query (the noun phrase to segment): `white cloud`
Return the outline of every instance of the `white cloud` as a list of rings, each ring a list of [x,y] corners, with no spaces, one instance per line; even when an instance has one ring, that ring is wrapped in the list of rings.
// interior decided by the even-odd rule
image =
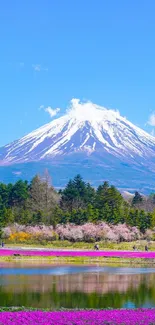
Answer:
[[[40,105],[39,110],[44,109],[44,105]]]
[[[49,114],[51,118],[57,115],[57,114],[60,110],[60,108],[53,109],[49,106],[45,108],[44,107],[45,112],[49,113]]]
[[[70,102],[70,104],[66,112],[72,116],[76,116],[79,119],[83,120],[83,119],[87,120],[87,119],[91,120],[96,119],[96,118],[100,120],[102,117],[103,119],[103,112],[104,110],[106,116],[107,112],[107,111],[111,112],[111,120],[113,120],[115,121],[118,116],[119,119],[120,115],[120,114],[118,110],[108,109],[102,106],[100,106],[91,102],[92,101],[81,102],[80,99],[74,98],[72,98]]]
[[[153,112],[149,117],[147,124],[152,125],[150,126],[155,126],[155,112]]]
[[[60,110],[60,108],[52,109],[53,108],[49,106],[47,107],[43,106],[45,105],[40,105],[39,110],[44,109],[44,111],[48,113],[50,116],[52,118],[57,115],[57,114]]]
[[[33,64],[32,67],[34,70],[34,71],[39,72],[44,71],[48,71],[48,68],[47,67],[43,67],[39,64]]]
[[[41,65],[35,64],[37,65],[32,65],[33,69],[38,72],[42,71],[41,70]]]

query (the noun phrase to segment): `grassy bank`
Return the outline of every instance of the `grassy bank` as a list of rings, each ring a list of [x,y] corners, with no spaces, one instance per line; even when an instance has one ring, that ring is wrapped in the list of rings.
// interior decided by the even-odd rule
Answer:
[[[80,250],[93,250],[94,248],[94,243],[80,242],[75,242],[56,240],[58,241],[45,242],[47,241],[41,242],[34,242],[34,243],[26,241],[19,242],[15,242],[5,241],[5,246],[11,248],[23,247],[36,248],[43,248],[60,249],[64,249],[68,250],[73,249]],[[134,245],[140,251],[144,251],[146,244],[149,248],[149,251],[155,251],[155,241],[152,241],[148,243],[146,240],[138,240],[140,241],[128,242],[123,242],[117,243],[101,241],[99,242],[98,243],[100,250],[127,250],[132,251]]]
[[[98,309],[86,308],[79,308],[75,309],[71,308],[53,308],[55,309],[49,308],[40,308],[26,307],[22,306],[22,307],[15,306],[13,307],[0,307],[0,312],[9,312],[26,311],[46,311],[44,312],[51,311],[56,311],[60,312],[69,311],[73,312],[82,311],[93,311],[91,310],[98,311],[112,311],[117,309],[110,308],[112,307]],[[126,311],[124,310],[131,311],[129,310],[134,311],[139,310],[139,311],[143,310],[145,311],[145,309],[139,308],[135,309],[117,308],[118,311]],[[147,308],[146,310],[155,311],[155,308],[153,307],[151,308]],[[112,325],[111,323],[109,324],[106,323],[105,325]]]
[[[43,263],[52,264],[86,264],[99,265],[97,264],[104,265],[111,265],[118,266],[118,267],[123,265],[125,268],[125,266],[129,267],[130,266],[135,267],[150,266],[154,267],[155,265],[155,259],[133,258],[129,258],[107,257],[85,257],[67,257],[45,256],[0,256],[0,262],[3,263],[7,262],[18,263],[28,263],[39,264]]]

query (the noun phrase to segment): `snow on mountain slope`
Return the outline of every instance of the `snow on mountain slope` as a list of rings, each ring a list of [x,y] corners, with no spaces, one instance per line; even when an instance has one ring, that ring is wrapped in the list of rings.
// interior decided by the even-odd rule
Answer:
[[[52,160],[59,157],[80,153],[84,153],[90,157],[92,155],[98,154],[104,158],[108,154],[123,160],[134,159],[147,160],[155,157],[155,138],[131,123],[125,118],[120,115],[118,111],[109,110],[90,102],[82,103],[77,99],[72,99],[71,104],[65,115],[56,119],[49,123],[32,132],[20,139],[13,142],[0,149],[0,165],[12,164],[17,163],[44,160]]]

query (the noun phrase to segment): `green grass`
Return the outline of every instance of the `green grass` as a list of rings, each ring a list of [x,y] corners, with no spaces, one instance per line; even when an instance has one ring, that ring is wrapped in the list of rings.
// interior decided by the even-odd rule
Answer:
[[[19,242],[21,243],[8,242],[6,241],[5,245],[8,247],[28,247],[35,248],[33,247],[40,248],[38,247],[43,248],[64,249],[80,249],[93,250],[94,248],[94,243],[78,242],[72,243],[74,242],[56,240],[58,241],[45,242],[41,243],[37,243]],[[98,242],[101,251],[102,250],[131,250],[132,252],[134,244],[138,249],[139,250],[144,250],[145,245],[148,244],[145,240],[140,240],[142,241],[126,242],[117,243],[107,242]],[[149,245],[149,250],[154,252],[155,248],[155,242],[152,241]]]
[[[48,308],[40,308],[26,307],[22,306],[22,307],[15,306],[13,307],[0,307],[0,312],[9,312],[26,311],[46,311],[44,312],[51,311],[78,311],[82,310],[86,311],[90,311],[94,310],[91,308],[75,308],[77,309],[69,308],[63,308],[65,307],[59,308],[54,308],[56,309]],[[94,309],[96,311],[99,310],[112,310],[115,308],[108,307],[106,308],[102,308]],[[126,308],[117,308],[117,310],[126,310]],[[110,323],[111,325],[113,324],[111,323]],[[155,308],[150,308],[153,309]],[[108,325],[107,322],[106,324]],[[154,325],[153,323],[152,325]]]
[[[140,266],[150,266],[154,267],[155,263],[155,259],[143,259],[137,258],[139,259],[129,258],[108,257],[68,257],[42,256],[21,256],[17,257],[13,256],[4,257],[0,256],[0,262],[10,262],[12,263],[17,262],[15,263],[20,262],[28,264],[28,263],[39,264],[43,263],[48,264],[46,263],[53,264],[84,264],[88,265],[92,264],[94,265],[98,264],[102,265],[127,266],[139,267]]]

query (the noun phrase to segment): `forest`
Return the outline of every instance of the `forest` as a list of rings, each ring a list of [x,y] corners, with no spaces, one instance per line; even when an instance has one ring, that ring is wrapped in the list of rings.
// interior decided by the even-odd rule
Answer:
[[[65,188],[57,191],[51,184],[51,179],[47,169],[42,176],[37,175],[32,179],[30,183],[27,181],[19,180],[14,184],[8,184],[0,183],[0,229],[14,223],[21,225],[29,225],[33,226],[41,224],[50,225],[54,228],[59,224],[68,224],[83,225],[87,223],[94,223],[103,222],[114,225],[122,224],[126,224],[127,226],[136,227],[143,233],[148,229],[153,229],[155,226],[155,194],[151,194],[147,197],[143,196],[138,192],[135,192],[134,196],[128,199],[124,199],[118,189],[106,181],[95,189],[90,184],[85,182],[80,175],[76,175],[73,179],[69,180]]]

